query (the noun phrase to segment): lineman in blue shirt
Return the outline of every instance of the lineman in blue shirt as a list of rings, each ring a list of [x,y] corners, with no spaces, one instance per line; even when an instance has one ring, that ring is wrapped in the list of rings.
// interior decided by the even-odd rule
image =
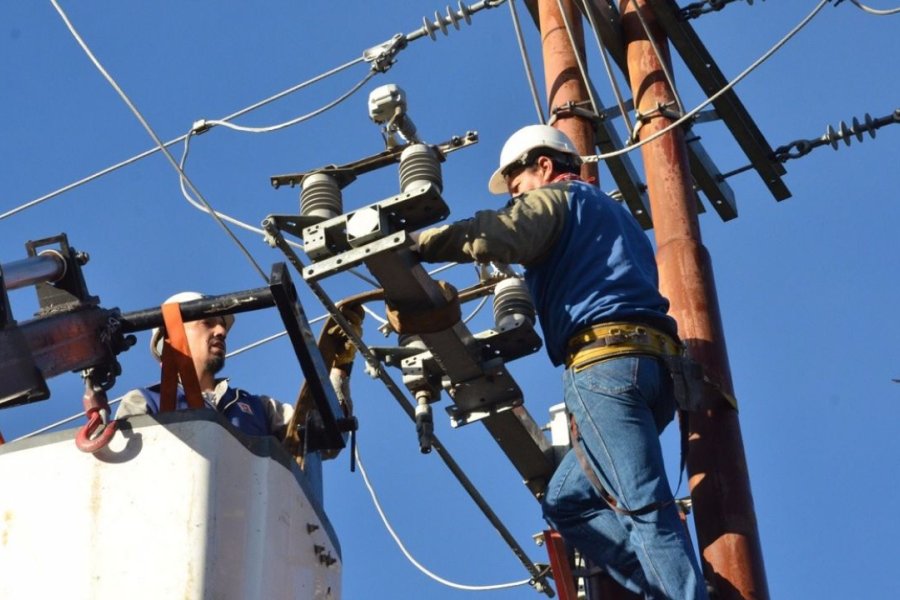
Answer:
[[[525,267],[525,278],[534,300],[549,357],[554,365],[564,365],[564,397],[573,427],[572,448],[558,466],[542,499],[545,518],[564,538],[626,588],[654,599],[705,599],[708,593],[667,480],[658,436],[675,415],[672,381],[663,357],[680,352],[676,323],[667,314],[668,302],[658,291],[658,274],[652,247],[644,232],[624,207],[578,177],[581,160],[572,141],[561,132],[546,125],[531,125],[514,133],[501,150],[500,165],[489,181],[490,192],[514,196],[504,209],[478,211],[472,218],[414,234],[423,261],[493,262],[518,263]]]

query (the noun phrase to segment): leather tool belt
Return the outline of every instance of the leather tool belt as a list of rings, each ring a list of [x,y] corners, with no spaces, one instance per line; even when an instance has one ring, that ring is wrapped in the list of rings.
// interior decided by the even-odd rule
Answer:
[[[567,368],[574,368],[576,372],[599,361],[617,356],[639,354],[648,354],[661,357],[672,356],[680,356],[683,352],[683,346],[680,341],[657,329],[646,325],[624,322],[610,322],[596,325],[580,332],[569,340],[566,364]]]

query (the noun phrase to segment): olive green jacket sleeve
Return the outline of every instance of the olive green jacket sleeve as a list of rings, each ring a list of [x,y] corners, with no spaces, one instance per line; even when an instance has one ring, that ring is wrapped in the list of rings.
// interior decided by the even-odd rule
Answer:
[[[447,225],[425,230],[420,233],[418,240],[420,257],[426,262],[497,262],[509,264],[515,263],[525,266],[536,263],[548,252],[564,229],[568,211],[566,183],[550,185],[531,191],[512,199],[506,207],[499,211],[487,210],[477,212],[473,217]]]

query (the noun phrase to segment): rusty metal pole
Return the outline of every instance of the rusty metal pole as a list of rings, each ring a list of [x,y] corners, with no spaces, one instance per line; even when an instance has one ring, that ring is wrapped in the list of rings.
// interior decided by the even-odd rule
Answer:
[[[584,63],[584,32],[581,14],[570,0],[538,0],[539,25],[541,34],[547,98],[550,115],[557,115],[554,126],[565,133],[574,143],[579,153],[583,155],[594,154],[596,145],[593,123],[586,117],[564,112],[556,113],[558,109],[586,102],[589,98],[586,85],[581,75],[576,57],[576,51]],[[589,588],[592,600],[632,600],[638,597],[601,573],[590,577]],[[588,181],[597,181],[597,165],[593,163],[582,166],[581,176]],[[574,49],[566,28],[567,20],[571,27],[571,34],[576,46]],[[560,3],[566,12],[565,20],[560,10]]]
[[[538,7],[548,106],[551,116],[560,108],[587,101],[588,97],[586,85],[581,76],[576,56],[584,57],[584,39],[581,13],[574,6],[571,0],[539,0]],[[561,113],[553,125],[564,133],[572,140],[581,155],[594,154],[595,142],[593,124],[583,116]],[[596,164],[582,166],[582,177],[589,180],[597,180]],[[566,12],[566,17],[572,28],[572,36],[577,48],[573,47],[566,29],[566,21],[560,11],[560,3]]]
[[[709,252],[702,244],[683,131],[674,130],[642,147],[656,241],[662,291],[671,301],[670,312],[678,321],[680,335],[687,344],[689,353],[726,392],[732,393],[733,388]],[[718,592],[718,599],[767,599],[769,595],[737,411],[723,408],[690,414],[688,467],[697,533],[706,577]],[[640,10],[671,73],[671,64],[666,38],[656,25],[653,13],[644,0],[619,0],[626,43],[629,74],[637,111],[647,116],[640,130],[641,140],[673,122],[658,112],[659,107],[675,108],[674,95],[636,12]]]

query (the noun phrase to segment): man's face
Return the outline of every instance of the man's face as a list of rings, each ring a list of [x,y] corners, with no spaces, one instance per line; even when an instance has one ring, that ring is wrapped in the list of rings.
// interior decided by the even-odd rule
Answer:
[[[538,158],[536,162],[530,166],[514,170],[504,177],[511,196],[515,196],[536,189],[545,185],[549,182],[553,169],[552,161],[544,156]]]
[[[203,320],[188,322],[184,324],[185,333],[198,376],[206,373],[213,375],[220,371],[223,367],[225,362],[227,332],[224,317],[211,317]]]

